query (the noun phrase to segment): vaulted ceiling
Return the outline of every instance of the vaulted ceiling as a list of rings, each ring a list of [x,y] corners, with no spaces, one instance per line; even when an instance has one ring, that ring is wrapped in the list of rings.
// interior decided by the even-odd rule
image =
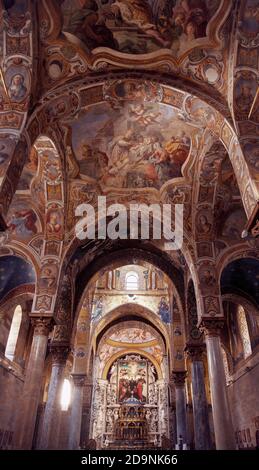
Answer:
[[[241,239],[241,233],[258,200],[259,169],[258,162],[258,73],[259,9],[257,0],[230,1],[226,0],[105,0],[45,0],[38,2],[20,0],[16,2],[2,1],[0,37],[1,62],[0,87],[0,206],[8,228],[1,236],[1,255],[17,255],[33,265],[37,279],[35,310],[54,308],[59,274],[80,258],[79,272],[87,269],[96,254],[113,253],[113,247],[101,242],[83,244],[75,238],[75,207],[84,202],[97,206],[97,195],[107,195],[107,205],[118,201],[126,206],[131,202],[184,204],[184,245],[182,251],[167,254],[176,268],[186,274],[188,270],[202,278],[204,271],[220,271],[230,256],[245,251],[251,255],[256,247]],[[154,242],[158,251],[163,251],[163,243]]]

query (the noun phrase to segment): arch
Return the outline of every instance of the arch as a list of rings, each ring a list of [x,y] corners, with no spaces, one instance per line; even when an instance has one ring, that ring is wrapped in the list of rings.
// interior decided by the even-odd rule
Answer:
[[[215,99],[205,93],[200,93],[198,89],[186,83],[182,80],[171,78],[160,73],[156,75],[155,71],[142,73],[130,70],[124,71],[119,70],[100,77],[99,82],[97,77],[90,79],[87,86],[82,79],[76,80],[73,86],[74,96],[64,95],[64,87],[57,87],[55,91],[55,98],[52,105],[48,97],[32,116],[27,128],[29,135],[33,123],[38,113],[42,114],[43,108],[47,108],[45,111],[54,122],[61,118],[64,119],[69,112],[75,113],[79,107],[79,95],[87,104],[92,85],[91,79],[94,83],[96,89],[100,86],[100,94],[96,93],[94,100],[91,95],[91,105],[104,101],[102,90],[103,86],[107,80],[120,80],[132,77],[135,80],[140,80],[152,81],[159,84],[162,88],[166,97],[165,104],[176,107],[178,110],[183,107],[189,118],[199,123],[198,117],[194,115],[190,118],[190,111],[192,108],[190,102],[193,100],[200,104],[197,108],[206,110],[207,118],[204,117],[203,126],[216,136],[223,144],[228,151],[229,158],[231,159],[236,177],[247,215],[250,215],[253,210],[258,197],[258,190],[245,160],[237,135],[230,118],[228,109],[219,97]],[[59,112],[57,103],[63,101],[62,111]],[[68,104],[69,100],[73,103],[69,108]],[[53,113],[53,107],[55,101],[54,111]],[[170,100],[168,96],[172,97]]]
[[[77,301],[75,305],[78,315],[83,296],[84,291],[87,285],[96,273],[101,269],[111,264],[118,266],[137,263],[140,261],[145,261],[157,267],[168,276],[175,288],[175,292],[177,299],[183,310],[184,300],[184,281],[182,271],[174,266],[170,257],[165,253],[150,244],[141,244],[137,243],[133,240],[127,241],[127,244],[122,243],[123,239],[120,243],[114,245],[106,240],[103,246],[108,245],[104,255],[102,252],[97,258],[91,259],[90,263],[87,262],[87,253],[81,250],[77,251],[80,257],[85,257],[85,263],[80,262],[82,269],[77,275],[76,283],[77,287],[75,294]],[[75,253],[75,259],[77,254]]]
[[[53,312],[60,271],[60,260],[64,235],[64,217],[65,199],[64,176],[64,167],[60,145],[56,145],[55,132],[49,130],[45,133],[41,133],[37,136],[33,136],[33,149],[37,154],[37,169],[31,184],[31,195],[37,197],[40,207],[44,214],[45,225],[43,239],[44,239],[43,248],[41,255],[41,268],[35,294],[33,306],[34,312],[41,311],[41,300],[45,294],[48,303],[44,306],[45,311]]]
[[[168,332],[166,328],[158,316],[150,310],[145,307],[140,306],[136,304],[128,303],[111,310],[108,314],[104,316],[96,326],[93,332],[90,342],[91,345],[95,337],[98,343],[103,333],[108,330],[111,326],[115,325],[120,319],[124,322],[127,314],[128,314],[128,320],[132,319],[137,318],[142,321],[144,320],[154,328],[161,336],[165,342],[166,346],[169,348],[170,344],[170,340]],[[132,310],[136,313],[129,314],[127,313]]]
[[[246,313],[242,305],[238,305],[237,316],[237,322],[243,346],[243,350],[244,358],[245,359],[251,355],[252,353],[251,340],[250,336],[247,322]]]
[[[68,378],[64,378],[62,387],[60,400],[60,404],[62,411],[67,411],[69,407],[71,399],[71,383],[69,379]]]
[[[219,256],[217,264],[217,268],[219,273],[219,277],[221,277],[223,271],[229,263],[238,259],[241,259],[246,257],[258,260],[258,256],[256,250],[251,249],[251,247],[248,243],[244,242],[234,246],[228,247],[227,248],[223,250],[222,254]]]
[[[138,290],[139,286],[139,276],[137,272],[133,271],[130,271],[126,273],[125,280],[125,286],[126,290]]]
[[[26,293],[23,286],[18,287],[11,291],[10,292],[4,299],[2,303],[0,303],[1,313],[0,318],[9,310],[16,306],[18,302],[22,304],[27,301],[32,302],[34,294],[35,289],[33,285],[28,285],[26,288]],[[2,312],[4,312],[3,314],[2,316]]]
[[[5,355],[9,360],[13,361],[13,360],[15,356],[15,351],[19,334],[21,324],[22,320],[22,309],[21,305],[17,305],[14,311],[11,325],[5,350]]]
[[[245,298],[237,294],[229,293],[231,294],[226,294],[222,295],[222,301],[224,304],[224,301],[231,302],[240,306],[244,309],[246,316],[246,322],[248,330],[249,338],[250,343],[252,350],[256,347],[259,341],[259,331],[257,331],[257,320],[256,320],[259,315],[259,309],[255,307],[253,303]],[[255,319],[255,324],[254,322]]]
[[[145,351],[139,350],[138,351],[135,347],[129,349],[129,348],[119,352],[110,357],[105,366],[102,373],[102,379],[106,380],[109,370],[113,363],[114,362],[119,358],[127,354],[136,354],[145,357],[150,360],[150,362],[154,365],[158,375],[159,380],[163,378],[163,375],[160,367],[156,360],[154,359],[152,355],[151,355]]]
[[[258,306],[259,304],[259,292],[257,282],[257,276],[259,276],[259,263],[258,259],[253,258],[247,257],[238,258],[226,265],[222,271],[220,280],[221,282],[221,290],[222,294],[231,293],[236,293],[249,299]]]
[[[227,294],[223,294],[222,297],[222,301],[231,301],[235,303],[238,303],[244,307],[244,309],[251,311],[253,315],[257,316],[259,315],[259,311],[251,301],[237,294],[229,293]]]
[[[1,303],[7,295],[16,288],[22,285],[29,285],[36,282],[36,275],[34,267],[31,263],[16,255],[9,255],[5,256],[0,256],[0,268],[3,273],[4,271],[4,276],[1,276],[0,283],[0,297]]]
[[[229,70],[233,78],[229,92],[229,103],[231,111],[239,137],[240,145],[243,151],[244,158],[250,170],[254,177],[253,182],[258,194],[259,186],[258,159],[257,151],[259,143],[258,138],[258,81],[259,77],[257,61],[253,57],[254,52],[258,47],[258,20],[256,16],[251,16],[250,23],[248,26],[246,15],[249,8],[253,3],[248,0],[241,0],[235,7],[233,13],[234,23],[236,26],[233,31],[233,36],[229,53],[232,58]],[[252,58],[249,60],[244,60],[243,52],[245,49],[245,56]]]
[[[90,351],[96,353],[97,347],[103,335],[112,326],[121,321],[125,321],[125,319],[145,322],[156,330],[164,343],[165,351],[171,355],[171,348],[169,332],[158,316],[150,310],[144,307],[134,304],[125,304],[116,308],[103,317],[92,332],[89,338],[89,329],[85,327],[85,321],[81,320],[84,325],[84,330],[81,331],[77,329],[77,325],[80,321],[80,314],[76,324],[74,324],[74,329],[73,342],[75,349],[84,351],[84,355],[79,360],[77,354],[74,355],[74,362],[73,366],[74,370],[89,370],[90,364],[89,365]],[[135,313],[128,316],[127,315],[131,306],[135,308]],[[85,345],[87,341],[88,347],[88,353],[87,355]]]

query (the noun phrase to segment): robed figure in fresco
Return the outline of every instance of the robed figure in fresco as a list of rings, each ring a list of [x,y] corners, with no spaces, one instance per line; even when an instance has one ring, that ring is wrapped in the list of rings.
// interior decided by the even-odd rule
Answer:
[[[105,25],[105,18],[100,18],[98,11],[98,3],[94,0],[85,0],[81,9],[77,9],[72,15],[67,30],[75,35],[82,40],[85,41],[90,51],[91,50],[97,47],[108,47],[116,49],[116,45],[117,46],[112,33]]]

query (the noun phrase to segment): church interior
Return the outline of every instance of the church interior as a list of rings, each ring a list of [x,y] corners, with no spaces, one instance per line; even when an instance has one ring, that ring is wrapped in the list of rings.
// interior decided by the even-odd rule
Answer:
[[[147,449],[234,450],[259,448],[259,74],[259,1],[253,0],[0,0],[0,450],[45,449],[143,450]],[[148,212],[149,237],[130,236],[128,229],[122,238],[99,236],[97,218],[92,220],[92,238],[79,238],[75,229],[81,204],[97,210],[99,197],[104,197],[108,206],[124,207],[127,221],[131,205],[183,207],[183,243],[175,250],[166,250],[166,234],[152,238],[154,223]],[[102,220],[110,224],[114,214],[107,212]]]

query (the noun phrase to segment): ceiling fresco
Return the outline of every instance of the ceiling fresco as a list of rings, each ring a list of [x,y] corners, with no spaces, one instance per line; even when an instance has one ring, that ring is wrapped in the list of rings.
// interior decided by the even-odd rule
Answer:
[[[1,181],[5,173],[9,163],[16,144],[16,140],[14,137],[10,136],[5,137],[5,135],[2,135],[0,139],[0,181]]]
[[[72,133],[72,147],[80,167],[80,173],[99,183],[101,187],[138,188],[145,188],[152,187],[158,189],[169,180],[182,176],[182,167],[186,161],[190,152],[193,128],[181,120],[177,111],[170,107],[161,103],[147,102],[143,99],[142,89],[132,81],[128,81],[121,84],[120,92],[125,93],[124,87],[128,89],[127,101],[117,100],[115,105],[113,101],[98,104],[81,112],[78,119],[75,119],[71,125]]]
[[[34,235],[41,231],[40,223],[36,214],[34,210],[32,209],[30,201],[23,200],[25,201],[14,202],[13,206],[11,206],[7,220],[7,225],[10,237],[24,240],[29,239]]]
[[[218,0],[118,0],[65,0],[62,4],[63,20],[64,18],[63,32],[72,43],[81,43],[88,53],[94,49],[103,47],[108,48],[128,54],[146,54],[164,49],[177,58],[200,44],[208,44],[213,34],[212,22],[219,15],[222,2]]]
[[[123,330],[120,326],[117,331],[113,332],[109,337],[109,341],[110,340],[122,343],[137,343],[144,343],[155,340],[155,338],[150,332],[143,329],[131,327],[124,329]]]
[[[155,337],[152,333],[152,328],[150,332],[144,323],[142,327],[140,322],[138,327],[131,327],[127,328],[127,323],[118,328],[118,326],[111,329],[111,336],[108,332],[101,341],[101,342],[98,348],[98,353],[100,361],[100,369],[102,369],[110,358],[117,353],[122,353],[129,348],[148,353],[151,357],[152,356],[160,365],[163,359],[163,355],[164,351],[161,342],[161,338]],[[139,340],[137,341],[132,341],[133,337]],[[153,339],[148,341],[144,338],[152,338]],[[140,338],[143,337],[143,340]]]

